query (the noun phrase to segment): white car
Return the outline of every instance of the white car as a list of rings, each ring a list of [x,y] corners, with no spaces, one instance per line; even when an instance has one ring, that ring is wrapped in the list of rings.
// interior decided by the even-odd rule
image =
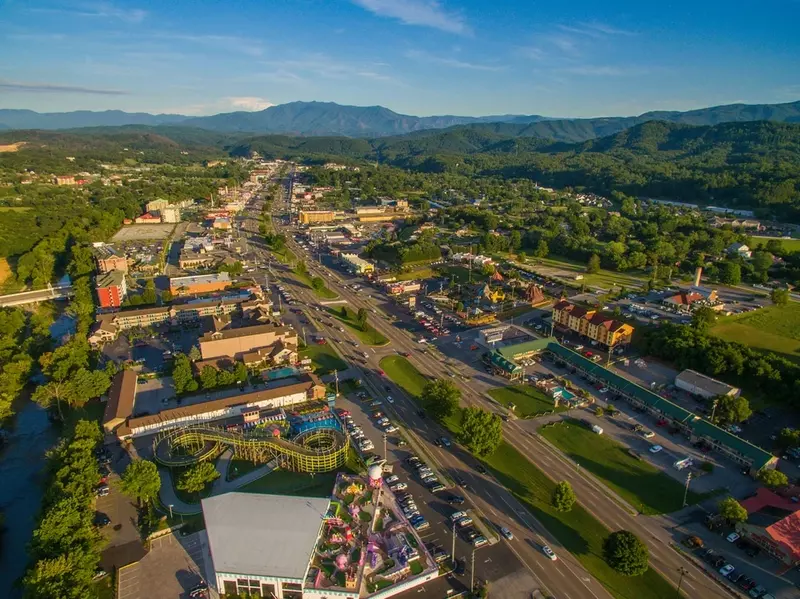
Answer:
[[[392,433],[398,431],[398,427],[392,424],[390,424],[384,428],[384,432],[388,433]]]
[[[387,396],[386,398],[388,402],[388,403],[393,404],[394,402],[392,396]]]
[[[663,447],[659,445],[654,445],[650,447],[649,451],[652,453],[658,453],[662,451],[663,449]]]
[[[384,479],[387,484],[391,484],[396,482],[399,481],[399,477],[396,475],[391,475]]]
[[[398,482],[389,486],[390,490],[395,491],[399,491],[406,490],[408,487],[406,483],[402,482]]]
[[[543,554],[544,553],[551,561],[555,561],[557,560],[557,556],[556,555],[549,546],[546,545],[542,547]]]
[[[735,569],[736,568],[732,565],[727,563],[722,567],[721,567],[719,571],[721,575],[725,577],[729,577]]]
[[[738,540],[739,540],[740,536],[737,532],[731,532],[726,538],[727,542],[734,543]]]

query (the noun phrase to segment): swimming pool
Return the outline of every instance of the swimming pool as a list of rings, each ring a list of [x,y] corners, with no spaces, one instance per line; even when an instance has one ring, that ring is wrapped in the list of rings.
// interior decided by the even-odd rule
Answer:
[[[574,399],[575,395],[564,388],[559,386],[553,389],[553,396],[558,397],[563,401],[568,402]]]
[[[265,378],[270,381],[289,377],[295,375],[299,372],[296,368],[292,367],[287,367],[268,371],[263,374]]]

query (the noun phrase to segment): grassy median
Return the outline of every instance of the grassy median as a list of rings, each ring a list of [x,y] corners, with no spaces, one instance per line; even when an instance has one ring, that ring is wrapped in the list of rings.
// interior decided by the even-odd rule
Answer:
[[[674,587],[652,568],[639,578],[622,576],[609,567],[603,558],[602,547],[604,539],[612,532],[579,504],[567,513],[558,512],[551,505],[551,495],[556,484],[507,441],[503,441],[494,454],[484,461],[499,482],[527,506],[530,511],[559,541],[611,594],[620,599],[671,599],[676,596]],[[417,399],[428,380],[407,360],[400,356],[390,356],[381,361],[381,367],[392,380]],[[458,419],[454,418],[443,424],[455,436],[459,429]]]
[[[364,345],[379,346],[387,345],[389,341],[386,337],[374,328],[369,322],[362,328],[357,321],[357,314],[352,310],[345,307],[341,308],[327,308],[328,312],[334,317],[352,330]]]
[[[312,343],[299,351],[300,358],[307,358],[311,359],[314,374],[321,375],[329,374],[335,370],[341,371],[348,369],[348,364],[340,358],[329,342],[323,345]]]
[[[498,402],[508,408],[511,403],[515,406],[514,413],[520,418],[530,418],[546,412],[565,412],[567,408],[562,406],[556,407],[553,400],[540,390],[530,385],[521,384],[489,390],[489,395]]]
[[[635,508],[648,515],[668,513],[681,509],[683,505],[684,485],[648,462],[631,454],[629,448],[604,435],[598,435],[576,421],[568,421],[563,424],[541,427],[538,432],[545,438],[588,471],[604,481],[607,485]],[[706,495],[690,491],[687,499],[688,503],[696,503],[706,498]]]

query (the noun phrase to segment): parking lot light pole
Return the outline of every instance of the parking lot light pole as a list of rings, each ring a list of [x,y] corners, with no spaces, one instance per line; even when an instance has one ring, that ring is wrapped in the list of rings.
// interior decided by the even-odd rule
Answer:
[[[475,567],[475,555],[476,549],[473,549],[472,553],[471,566],[471,577],[470,592],[474,592]]]
[[[457,523],[453,522],[452,529],[452,545],[451,558],[453,562],[454,566],[455,566],[455,557],[456,535],[456,524]]]
[[[691,472],[690,471],[687,475],[685,489],[683,504],[683,508],[687,506],[687,501],[690,483],[692,476]]]
[[[170,518],[172,521],[173,515],[173,504],[168,505],[170,512]]]
[[[681,590],[682,582],[684,578],[689,572],[685,567],[679,567],[678,571],[680,575],[679,584],[677,588],[677,597],[681,598]]]

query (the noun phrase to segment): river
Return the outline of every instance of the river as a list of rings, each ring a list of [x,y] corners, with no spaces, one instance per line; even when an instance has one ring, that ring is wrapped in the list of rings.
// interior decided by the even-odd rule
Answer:
[[[5,515],[5,530],[0,537],[0,597],[15,599],[21,596],[21,589],[13,587],[15,582],[24,573],[28,560],[26,548],[31,539],[41,503],[45,478],[45,453],[58,440],[58,429],[52,426],[45,410],[26,398],[16,406],[17,412],[5,446],[0,451],[0,509]]]

